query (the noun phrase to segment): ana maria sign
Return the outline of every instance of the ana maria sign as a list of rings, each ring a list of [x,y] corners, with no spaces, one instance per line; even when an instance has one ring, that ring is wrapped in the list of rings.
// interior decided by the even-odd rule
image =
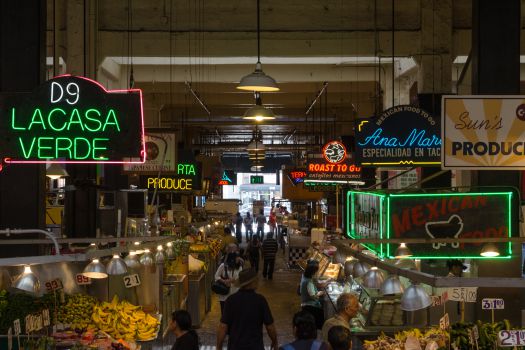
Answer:
[[[378,118],[362,119],[357,119],[355,132],[356,142],[355,160],[357,164],[365,166],[405,166],[409,165],[426,166],[433,166],[441,164],[441,143],[439,119],[434,118],[431,114],[417,107],[406,105],[401,105],[386,110]]]
[[[3,95],[0,104],[0,124],[2,153],[7,163],[44,163],[48,162],[67,163],[143,163],[145,155],[142,101],[141,91],[136,89],[107,91],[101,84],[86,78],[66,75],[57,77],[48,81],[29,94],[19,94]]]

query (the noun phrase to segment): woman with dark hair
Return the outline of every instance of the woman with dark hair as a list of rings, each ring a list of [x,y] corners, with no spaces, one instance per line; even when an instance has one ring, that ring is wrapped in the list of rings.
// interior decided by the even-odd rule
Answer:
[[[218,295],[219,300],[221,309],[221,316],[224,308],[224,303],[227,298],[231,295],[238,291],[238,289],[235,285],[234,282],[238,280],[240,271],[242,270],[242,265],[243,261],[240,257],[237,252],[229,251],[225,257],[224,261],[218,268],[215,275],[215,281],[220,281],[230,288],[229,293],[225,295]]]
[[[190,314],[185,310],[179,310],[172,313],[172,318],[169,327],[171,331],[175,334],[176,340],[175,344],[173,345],[172,350],[199,350],[199,339],[197,333],[192,328],[192,322]]]
[[[256,272],[258,272],[259,266],[260,254],[261,248],[261,244],[258,235],[253,235],[249,244],[247,248],[247,253],[250,263],[251,267],[255,269]]]
[[[301,304],[302,310],[308,311],[314,316],[316,323],[317,329],[322,329],[324,322],[324,313],[320,298],[324,295],[324,291],[318,291],[317,287],[314,282],[313,278],[319,269],[319,265],[314,263],[309,262],[306,267],[302,276],[300,286]]]
[[[293,318],[293,332],[296,340],[279,348],[279,350],[328,350],[329,348],[326,343],[320,340],[316,340],[317,334],[316,320],[312,314],[304,310],[296,313]]]

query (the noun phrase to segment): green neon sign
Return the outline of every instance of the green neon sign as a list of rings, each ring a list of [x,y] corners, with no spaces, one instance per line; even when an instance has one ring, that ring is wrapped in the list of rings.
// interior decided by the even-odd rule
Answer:
[[[27,94],[6,95],[5,103],[0,108],[0,147],[7,163],[43,163],[47,162],[74,163],[141,163],[145,162],[144,129],[141,91],[137,89],[108,91],[98,83],[87,78],[64,75],[52,79],[39,86],[34,92]]]
[[[406,194],[396,194],[377,192],[370,192],[348,191],[347,196],[347,235],[351,238],[424,238],[469,238],[512,237],[512,192],[478,192],[430,194],[426,193]],[[410,258],[417,259],[448,259],[452,258],[489,259],[506,259],[512,257],[512,243],[497,243],[501,256],[487,258],[479,255],[482,247],[482,243],[459,243],[445,244],[441,243],[427,244],[414,244],[409,247],[414,255]],[[383,218],[380,222],[380,227],[375,237],[363,237],[358,224],[361,219],[358,216],[364,204],[374,196],[381,198]],[[366,245],[384,258],[394,258],[394,253],[398,245],[384,242],[378,246]]]

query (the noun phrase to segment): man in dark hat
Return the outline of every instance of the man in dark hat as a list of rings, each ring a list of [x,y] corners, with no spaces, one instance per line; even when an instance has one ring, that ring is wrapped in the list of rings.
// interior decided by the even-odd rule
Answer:
[[[228,334],[228,350],[264,350],[263,336],[262,329],[264,324],[272,342],[271,349],[278,350],[276,331],[273,318],[267,302],[264,296],[255,292],[258,284],[257,272],[253,269],[248,269],[240,272],[236,285],[240,288],[238,292],[230,296],[225,302],[224,311],[219,324],[217,335],[216,350],[222,350],[225,336]]]
[[[467,269],[467,266],[462,263],[461,260],[457,259],[452,259],[454,260],[448,260],[447,262],[447,266],[449,270],[447,277],[462,277],[462,275],[463,271]]]

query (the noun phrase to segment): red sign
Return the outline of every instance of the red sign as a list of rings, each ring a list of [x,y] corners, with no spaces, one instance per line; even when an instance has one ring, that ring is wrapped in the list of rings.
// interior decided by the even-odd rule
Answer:
[[[300,183],[304,182],[304,179],[307,175],[306,171],[301,169],[294,169],[288,172],[288,177],[293,184],[296,185]]]
[[[347,157],[347,152],[344,144],[338,141],[332,141],[324,145],[322,152],[324,159],[328,162],[332,164],[338,164],[343,162]]]

